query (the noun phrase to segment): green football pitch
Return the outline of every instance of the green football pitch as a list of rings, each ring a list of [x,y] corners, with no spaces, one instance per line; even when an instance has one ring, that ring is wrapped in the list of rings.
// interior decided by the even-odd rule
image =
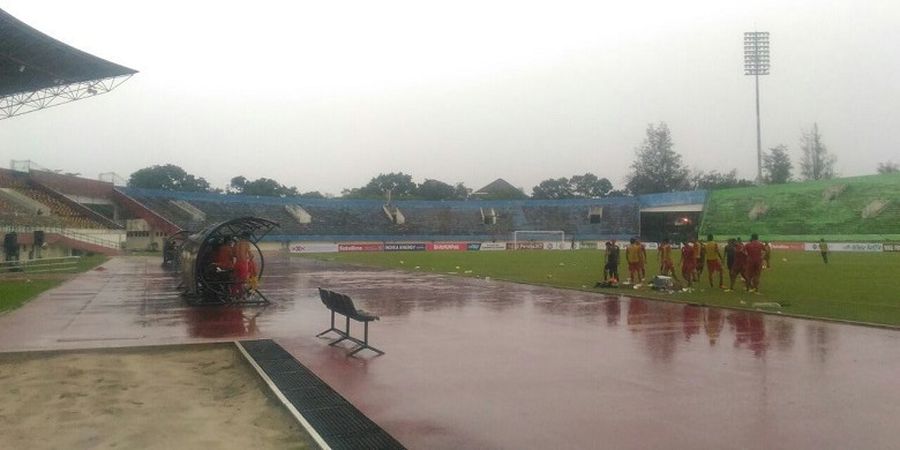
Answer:
[[[321,260],[383,267],[418,272],[449,274],[458,276],[486,278],[588,291],[637,296],[687,303],[766,311],[790,315],[900,326],[900,253],[830,253],[827,266],[818,254],[813,252],[772,252],[772,268],[763,271],[759,294],[745,292],[739,280],[733,293],[710,287],[705,271],[692,291],[668,293],[655,291],[645,286],[638,289],[628,286],[605,289],[592,288],[602,277],[604,252],[593,250],[574,251],[414,252],[332,253],[305,256]],[[650,252],[646,277],[656,276],[658,266],[655,252]],[[624,280],[628,277],[627,268],[623,263],[618,271]],[[756,304],[777,302],[781,307]]]
[[[70,277],[72,273],[84,272],[105,262],[109,258],[99,255],[82,258],[68,270],[64,273],[37,274],[23,273],[11,273],[0,279],[0,313],[18,308],[29,300],[43,292],[57,286]]]

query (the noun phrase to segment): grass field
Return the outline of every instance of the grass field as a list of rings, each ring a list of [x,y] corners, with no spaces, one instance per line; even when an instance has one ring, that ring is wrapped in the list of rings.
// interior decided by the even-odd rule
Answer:
[[[673,301],[756,310],[753,303],[776,302],[782,304],[782,308],[763,308],[768,311],[786,314],[900,326],[900,253],[831,253],[828,266],[823,263],[817,252],[772,252],[772,268],[763,271],[760,294],[745,293],[742,289],[727,293],[717,288],[710,289],[706,272],[692,292],[661,293],[648,288],[593,289],[594,284],[602,277],[604,252],[592,250],[570,251],[466,252],[402,252],[336,253],[307,255],[315,259],[415,271],[451,274],[459,276],[479,277],[589,291],[616,293]],[[648,278],[657,273],[656,254],[649,254]],[[627,279],[627,268],[622,265],[620,274]]]
[[[74,273],[84,272],[105,262],[108,258],[101,255],[82,257],[69,273],[35,274],[7,275],[0,279],[0,313],[18,308],[31,299],[43,292],[57,286],[70,277]]]
[[[782,241],[817,241],[820,237],[830,241],[857,242],[879,242],[899,239],[897,224],[900,220],[900,173],[887,174],[730,189],[715,190],[710,192],[700,231],[701,236],[708,234],[742,236],[754,231],[767,240]],[[862,212],[874,199],[888,202],[878,216],[862,219]],[[768,207],[767,212],[755,220],[750,220],[748,214],[755,206],[760,204]],[[841,187],[845,188],[831,200],[826,199],[825,191]]]

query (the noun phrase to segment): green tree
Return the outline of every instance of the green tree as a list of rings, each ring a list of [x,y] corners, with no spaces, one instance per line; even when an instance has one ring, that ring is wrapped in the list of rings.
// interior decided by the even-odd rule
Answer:
[[[537,199],[556,199],[579,198],[598,198],[607,196],[612,190],[613,186],[609,180],[605,178],[599,178],[590,172],[583,175],[574,175],[570,178],[563,177],[555,179],[551,178],[543,181],[533,188],[532,193],[532,198]]]
[[[647,136],[641,146],[636,149],[636,157],[631,167],[632,171],[627,178],[626,189],[632,194],[640,194],[686,190],[690,188],[689,171],[683,166],[680,155],[673,150],[673,144],[668,126],[664,122],[660,122],[657,127],[650,123],[646,131]]]
[[[582,198],[599,198],[607,196],[613,188],[612,183],[606,178],[599,178],[595,175],[591,173],[587,173],[583,175],[573,175],[569,181],[571,190],[575,197]]]
[[[714,190],[719,189],[752,186],[755,184],[750,180],[737,178],[737,169],[731,171],[724,174],[714,170],[706,173],[702,172],[697,173],[693,178],[694,182],[694,189]]]
[[[461,181],[454,186],[455,194],[457,199],[464,200],[468,199],[473,190],[467,187]]]
[[[433,179],[426,179],[424,182],[418,185],[416,195],[419,198],[426,200],[464,200],[467,196],[468,190],[461,182],[455,186]]]
[[[296,187],[288,187],[270,178],[261,178],[251,181],[242,176],[238,176],[231,179],[228,190],[229,193],[260,196],[277,196],[281,197],[290,196],[297,196],[299,193]]]
[[[568,178],[563,177],[556,179],[548,179],[541,182],[533,188],[532,198],[537,199],[559,199],[574,198],[570,185],[570,182]]]
[[[878,164],[877,169],[877,174],[886,174],[900,172],[900,167],[898,164],[891,161],[887,161]]]
[[[779,145],[768,150],[770,151],[763,155],[763,181],[768,184],[783,184],[791,181],[793,167],[789,156],[787,147],[783,145]]]
[[[397,199],[414,198],[417,190],[417,185],[412,180],[410,175],[400,172],[396,173],[381,174],[371,179],[367,185],[359,188],[346,189],[342,191],[342,197],[347,198],[374,199],[387,199],[385,198]]]
[[[800,163],[800,171],[804,179],[811,180],[829,179],[835,177],[834,166],[836,161],[836,157],[829,153],[823,142],[816,123],[814,123],[810,131],[802,133],[801,141],[802,157]]]
[[[170,164],[164,165],[156,165],[138,170],[130,175],[128,183],[128,187],[165,190],[170,191],[205,192],[211,192],[209,183],[203,178],[188,174],[185,170],[178,166]]]

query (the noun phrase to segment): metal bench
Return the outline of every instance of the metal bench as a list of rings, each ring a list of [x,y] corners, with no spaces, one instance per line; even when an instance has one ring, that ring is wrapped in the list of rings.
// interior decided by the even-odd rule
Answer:
[[[328,344],[333,346],[345,340],[348,340],[360,345],[348,354],[351,356],[365,349],[369,349],[381,355],[386,353],[368,344],[368,323],[379,319],[379,316],[373,314],[356,308],[352,300],[349,296],[325,289],[319,288],[320,299],[326,307],[330,310],[331,314],[330,327],[315,336],[321,337],[330,332],[334,332],[340,337]],[[361,340],[352,336],[350,332],[350,319],[364,323],[364,339]],[[336,313],[345,316],[345,329],[342,330],[335,327],[335,317]]]

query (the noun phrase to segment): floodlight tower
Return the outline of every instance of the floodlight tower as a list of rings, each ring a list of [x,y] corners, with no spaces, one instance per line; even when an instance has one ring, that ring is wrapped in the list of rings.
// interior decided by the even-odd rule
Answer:
[[[753,75],[755,79],[756,116],[757,136],[757,160],[758,166],[757,183],[762,185],[762,161],[761,138],[759,97],[759,75],[769,75],[770,62],[769,55],[769,32],[744,32],[745,75]]]

